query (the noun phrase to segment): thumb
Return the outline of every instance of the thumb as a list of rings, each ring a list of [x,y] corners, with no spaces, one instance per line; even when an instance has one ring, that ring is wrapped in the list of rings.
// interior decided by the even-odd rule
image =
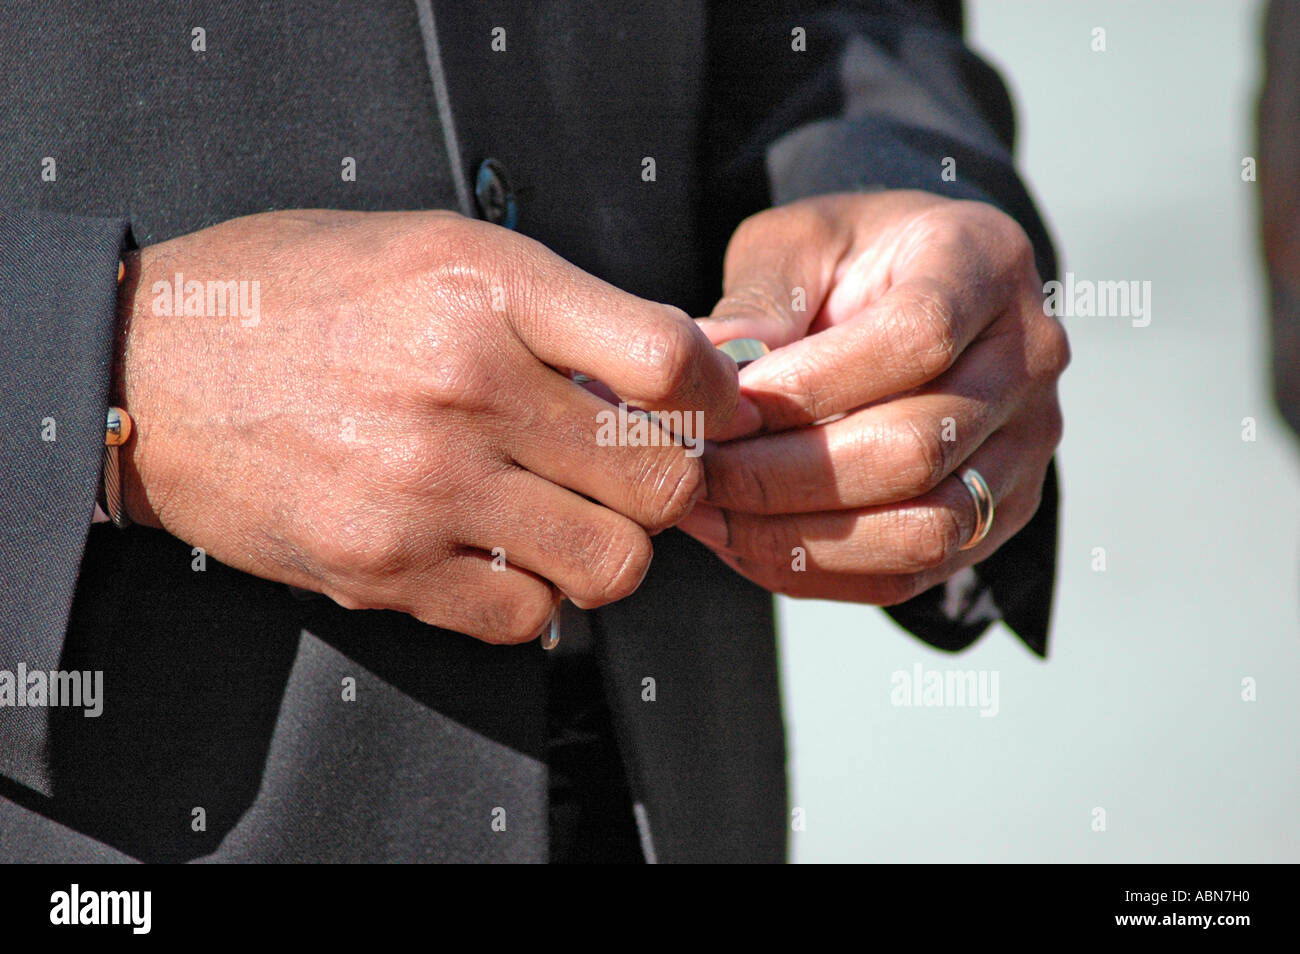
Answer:
[[[714,345],[740,338],[758,339],[773,351],[806,336],[831,286],[844,239],[837,221],[809,202],[770,209],[742,222],[729,242],[724,264],[723,294],[708,317],[698,322]]]

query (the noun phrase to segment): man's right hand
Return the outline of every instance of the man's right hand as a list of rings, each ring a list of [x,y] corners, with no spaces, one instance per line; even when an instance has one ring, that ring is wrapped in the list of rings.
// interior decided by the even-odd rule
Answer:
[[[124,347],[114,394],[136,421],[123,473],[128,513],[136,522],[164,529],[227,564],[258,576],[325,593],[346,608],[391,608],[489,642],[516,643],[536,637],[561,593],[584,608],[617,600],[636,590],[652,559],[650,534],[677,523],[703,491],[703,466],[681,446],[597,446],[598,414],[609,405],[555,369],[574,369],[603,382],[630,404],[652,410],[704,411],[706,425],[719,431],[737,406],[737,369],[679,309],[633,297],[585,273],[524,236],[447,212],[367,213],[295,210],[247,216],[149,247],[130,257],[122,299]],[[259,282],[258,318],[190,314],[162,307],[178,273],[184,282]]]

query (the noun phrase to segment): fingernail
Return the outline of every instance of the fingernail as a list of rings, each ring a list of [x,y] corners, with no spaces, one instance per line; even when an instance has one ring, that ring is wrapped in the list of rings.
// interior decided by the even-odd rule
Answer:
[[[697,503],[693,509],[677,526],[681,530],[709,545],[725,548],[728,541],[728,530],[725,514],[720,508],[704,503]]]

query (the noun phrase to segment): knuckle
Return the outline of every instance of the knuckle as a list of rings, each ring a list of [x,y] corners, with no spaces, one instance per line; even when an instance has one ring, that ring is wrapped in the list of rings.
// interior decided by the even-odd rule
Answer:
[[[927,244],[945,247],[961,247],[969,244],[977,229],[977,223],[980,212],[978,203],[958,202],[943,202],[920,212],[912,224],[919,238]]]
[[[928,507],[909,510],[903,514],[900,538],[900,560],[905,567],[915,570],[931,570],[942,566],[962,544],[962,527],[954,511],[945,507]]]
[[[1003,276],[1037,275],[1035,251],[1032,242],[1023,228],[1014,218],[989,203],[977,201],[960,201],[936,210],[928,219],[927,238],[931,241],[964,250],[976,248],[985,250],[989,263]]]
[[[655,401],[668,401],[681,394],[694,388],[699,372],[697,363],[701,350],[693,327],[682,313],[682,321],[671,315],[672,320],[659,323],[637,339],[634,356],[646,377],[645,391],[647,397]]]
[[[586,601],[599,606],[625,598],[635,592],[648,569],[653,555],[653,546],[648,536],[642,530],[630,530],[612,534],[606,544],[598,550],[590,565],[589,589],[580,596]]]
[[[1053,380],[1061,376],[1071,363],[1072,355],[1067,332],[1059,321],[1044,317],[1044,335],[1042,367],[1042,376]]]
[[[549,621],[555,607],[554,601],[548,593],[518,598],[501,605],[495,614],[494,626],[489,631],[489,640],[504,645],[518,645],[536,638]]]
[[[363,517],[353,514],[334,520],[328,529],[319,534],[316,548],[318,557],[324,566],[332,573],[347,577],[374,580],[384,580],[398,575],[407,562],[407,543],[403,535],[394,531],[389,521],[369,514]]]
[[[783,398],[785,403],[794,411],[794,420],[805,423],[813,423],[826,416],[830,403],[830,396],[824,391],[825,383],[804,361],[787,362],[772,379],[769,388]]]
[[[472,220],[433,221],[426,227],[396,238],[397,248],[391,250],[408,263],[415,280],[437,294],[437,300],[444,303],[459,302],[468,303],[483,283],[483,264],[491,259],[483,248],[483,239]]]
[[[935,487],[947,474],[950,468],[950,455],[955,447],[955,442],[942,441],[940,432],[924,428],[914,420],[908,419],[893,431],[894,454],[895,458],[894,469],[898,476],[901,491],[911,497],[920,496]]]
[[[893,329],[903,339],[897,342],[898,353],[909,356],[911,363],[910,369],[918,379],[929,380],[948,370],[955,363],[958,353],[957,317],[949,296],[939,288],[927,288],[915,290],[903,306]]]
[[[657,532],[675,525],[687,515],[704,488],[705,475],[702,461],[698,458],[691,458],[680,452],[669,454],[667,464],[661,459],[649,461],[651,471],[643,483],[648,488],[643,519],[639,521],[646,529]]]
[[[450,342],[445,347],[421,351],[423,357],[416,367],[416,387],[424,405],[435,408],[459,408],[468,412],[484,412],[496,406],[502,392],[498,369],[499,355],[493,348],[466,347]]]

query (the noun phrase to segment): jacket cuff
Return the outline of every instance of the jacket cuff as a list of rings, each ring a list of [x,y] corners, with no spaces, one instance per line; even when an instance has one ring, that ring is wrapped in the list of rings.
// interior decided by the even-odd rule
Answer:
[[[0,633],[0,773],[45,795],[52,794],[48,767],[49,697],[38,689],[50,672],[57,670],[100,475],[116,322],[118,262],[128,237],[125,219],[95,218],[31,210],[0,210],[0,301],[4,302],[2,367],[10,383],[0,402],[0,465],[3,471],[6,528],[0,548]]]

